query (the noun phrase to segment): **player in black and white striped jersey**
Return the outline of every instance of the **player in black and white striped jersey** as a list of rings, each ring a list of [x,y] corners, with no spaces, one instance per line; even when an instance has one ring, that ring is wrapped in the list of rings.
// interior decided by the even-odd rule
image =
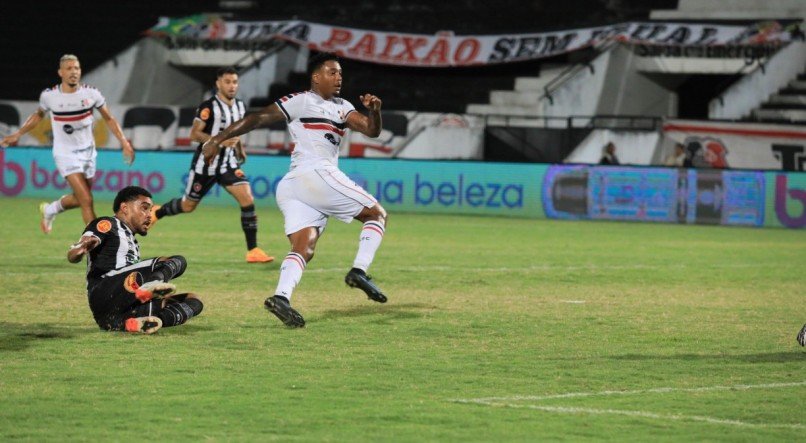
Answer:
[[[241,208],[241,221],[247,245],[246,261],[250,263],[267,263],[274,259],[257,246],[257,217],[250,183],[239,165],[246,161],[246,154],[243,146],[238,137],[231,138],[223,143],[224,148],[208,165],[201,153],[201,145],[225,128],[244,117],[246,109],[242,100],[236,98],[238,87],[238,73],[233,67],[219,69],[216,82],[217,92],[213,97],[201,103],[197,110],[191,131],[190,138],[199,144],[192,160],[185,193],[182,197],[173,199],[160,206],[155,206],[152,216],[152,225],[160,218],[194,211],[201,200],[216,183],[224,187],[236,200]]]
[[[188,265],[182,256],[160,257],[140,261],[140,250],[135,234],[146,235],[151,221],[151,194],[143,188],[129,185],[118,193],[113,204],[114,216],[97,218],[88,224],[79,240],[68,249],[67,259],[72,263],[78,263],[87,254],[87,289],[90,308],[97,324],[104,330],[124,330],[129,332],[152,333],[164,326],[177,326],[202,312],[203,304],[194,294],[179,294],[171,296],[176,287],[169,281],[182,275]]]

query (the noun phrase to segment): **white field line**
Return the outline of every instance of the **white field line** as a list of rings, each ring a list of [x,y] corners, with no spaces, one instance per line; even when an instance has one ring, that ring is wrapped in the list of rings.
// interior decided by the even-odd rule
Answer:
[[[557,413],[572,414],[617,415],[665,420],[682,421],[697,421],[713,424],[746,427],[763,428],[773,428],[794,429],[799,430],[806,429],[806,425],[798,424],[762,423],[755,423],[729,419],[723,419],[705,416],[673,414],[659,414],[646,411],[640,411],[590,408],[550,406],[509,404],[505,403],[479,403],[487,406],[517,408],[523,408]]]
[[[617,415],[648,418],[663,420],[688,421],[696,421],[722,425],[763,428],[806,429],[806,425],[798,424],[756,423],[704,416],[673,414],[660,414],[647,411],[641,411],[576,407],[552,406],[510,403],[514,401],[535,401],[603,396],[657,394],[681,392],[688,393],[722,391],[738,391],[754,389],[770,389],[800,387],[806,386],[806,381],[795,382],[724,386],[715,386],[691,388],[673,388],[669,387],[638,390],[629,390],[617,391],[613,390],[594,392],[582,392],[537,396],[524,396],[492,397],[449,400],[458,403],[482,405],[486,406],[528,409],[550,412],[570,414]]]
[[[492,397],[465,399],[456,399],[451,401],[461,403],[482,403],[504,401],[540,401],[545,400],[600,396],[629,395],[634,395],[660,393],[691,392],[696,393],[700,392],[721,391],[737,391],[755,389],[766,389],[785,388],[806,386],[806,381],[798,382],[774,383],[744,385],[722,386],[714,386],[691,388],[677,388],[667,387],[638,390],[612,390],[593,392],[582,392],[558,394],[538,396],[522,396]]]
[[[600,265],[596,264],[584,265],[551,265],[547,264],[515,267],[477,267],[473,268],[454,266],[409,266],[390,268],[396,272],[437,272],[441,271],[450,272],[491,272],[496,273],[542,271],[569,271],[586,270],[590,271],[631,270],[640,270],[687,269],[693,267],[702,268],[701,266],[677,264],[673,265],[646,265],[642,264],[634,265]],[[260,266],[253,266],[253,269],[218,269],[206,270],[204,274],[236,274],[262,272]],[[760,268],[773,266],[773,265],[757,264],[718,264],[708,265],[709,268],[718,268],[723,269],[734,268],[738,269],[745,268]],[[332,268],[318,268],[306,269],[305,273],[338,273],[345,272],[350,269],[345,265],[344,267]],[[33,268],[30,272],[19,271],[3,272],[2,275],[25,275],[42,274],[41,270]],[[69,271],[61,271],[47,272],[47,275],[71,275],[84,272],[86,268],[82,267],[79,272]],[[196,266],[191,264],[190,271]]]

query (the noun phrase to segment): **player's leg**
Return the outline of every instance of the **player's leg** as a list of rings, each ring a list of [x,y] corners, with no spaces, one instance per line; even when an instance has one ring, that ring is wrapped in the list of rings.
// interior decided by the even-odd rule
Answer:
[[[139,330],[144,326],[144,322],[158,322],[161,327],[168,327],[177,326],[185,323],[194,317],[199,316],[203,309],[203,303],[195,294],[189,293],[169,296],[159,300],[153,300],[145,304],[135,305],[129,314],[126,323],[126,330],[132,332],[150,332]],[[157,320],[152,319],[156,317]]]
[[[804,324],[804,325],[799,332],[796,338],[798,342],[801,346],[806,346],[806,324]]]
[[[293,291],[299,282],[308,263],[312,258],[319,235],[319,229],[315,227],[306,227],[293,233],[288,236],[291,246],[291,250],[286,256],[281,265],[279,278],[275,294],[265,300],[264,306],[286,325],[292,327],[303,327],[305,322],[302,316],[290,306],[290,301]]]
[[[151,227],[160,219],[164,217],[193,212],[196,208],[201,200],[211,188],[215,184],[216,180],[214,176],[199,174],[192,170],[189,172],[187,184],[184,195],[181,197],[175,198],[161,205],[155,205],[152,209],[152,223]]]
[[[42,216],[41,225],[42,231],[47,234],[51,232],[53,222],[58,214],[72,208],[81,207],[83,220],[87,224],[96,218],[93,206],[93,198],[91,192],[92,180],[87,178],[81,173],[75,173],[64,177],[74,193],[65,195],[49,203],[43,202],[40,206],[40,212]]]
[[[97,217],[94,211],[94,202],[91,190],[92,186],[92,179],[86,177],[81,173],[67,175],[65,179],[72,189],[72,193],[61,200],[62,205],[65,210],[80,207],[84,223],[88,224]]]
[[[129,312],[137,306],[149,302],[151,298],[143,300],[138,299],[137,292],[147,280],[157,259],[150,259],[109,272],[89,289],[89,304],[95,320],[101,329],[108,330],[125,330],[125,319],[130,317]]]
[[[325,186],[321,192],[326,195],[326,201],[317,203],[317,208],[326,214],[331,215],[345,222],[349,222],[356,219],[364,223],[359,238],[358,250],[352,268],[345,277],[345,282],[351,287],[360,288],[372,300],[382,303],[386,302],[387,298],[366,272],[373,261],[376,253],[382,241],[388,216],[383,208],[376,199],[339,170],[315,170]]]
[[[297,179],[284,178],[278,185],[276,194],[278,205],[284,217],[285,231],[292,248],[281,263],[279,280],[274,295],[265,300],[265,307],[287,325],[294,327],[304,327],[304,318],[289,305],[294,290],[299,282],[308,263],[313,257],[317,241],[327,222],[326,216],[313,208],[298,200],[296,194]]]
[[[367,271],[373,260],[383,238],[388,217],[383,207],[379,203],[371,207],[365,207],[355,218],[364,223],[359,238],[359,247],[352,268],[345,277],[345,282],[348,286],[362,289],[370,299],[382,303],[386,302],[387,298],[380,288],[372,281],[372,277],[368,275]]]
[[[275,258],[270,256],[257,245],[258,218],[256,213],[253,196],[249,182],[240,170],[235,172],[229,171],[221,175],[220,182],[238,203],[241,210],[241,225],[245,237],[247,250],[246,257],[246,261],[250,263],[265,263],[272,262]]]
[[[135,292],[135,297],[143,303],[154,298],[162,298],[175,292],[176,286],[170,281],[182,275],[187,267],[187,262],[183,256],[176,255],[169,257],[160,257],[152,260],[152,266],[147,270],[143,272],[142,279]]]

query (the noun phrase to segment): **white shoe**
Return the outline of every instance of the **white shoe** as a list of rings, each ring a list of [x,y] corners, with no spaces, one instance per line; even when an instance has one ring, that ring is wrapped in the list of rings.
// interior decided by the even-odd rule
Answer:
[[[154,280],[143,284],[143,285],[136,289],[135,296],[141,303],[145,303],[154,298],[161,298],[173,294],[176,290],[176,286],[171,283],[163,282],[158,280]]]
[[[39,206],[39,210],[41,214],[42,218],[40,224],[41,229],[43,233],[47,234],[51,233],[53,222],[56,216],[55,214],[50,216],[46,215],[46,208],[48,204],[47,202],[42,202]]]

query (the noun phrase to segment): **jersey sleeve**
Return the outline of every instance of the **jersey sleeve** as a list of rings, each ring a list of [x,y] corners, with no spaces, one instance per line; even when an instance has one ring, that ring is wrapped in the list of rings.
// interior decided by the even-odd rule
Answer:
[[[111,231],[113,226],[113,220],[109,217],[101,217],[90,222],[86,227],[81,237],[92,236],[98,238],[102,243]]]
[[[197,108],[196,113],[195,119],[199,120],[203,122],[209,126],[213,117],[212,104],[208,101],[203,103]]]
[[[342,107],[341,112],[340,114],[342,119],[342,123],[346,123],[348,117],[350,113],[355,112],[355,108],[354,107],[349,101],[343,99],[342,103]]]
[[[297,94],[292,94],[282,97],[275,102],[284,114],[288,122],[290,122],[300,117],[303,113],[307,94],[303,93],[299,93]]]
[[[44,91],[40,94],[39,101],[39,107],[42,111],[46,112],[50,112],[50,108],[47,102],[47,100],[46,91]]]
[[[106,104],[106,100],[105,98],[99,90],[94,88],[90,91],[92,91],[92,96],[95,102],[93,108],[98,109],[102,107]]]

